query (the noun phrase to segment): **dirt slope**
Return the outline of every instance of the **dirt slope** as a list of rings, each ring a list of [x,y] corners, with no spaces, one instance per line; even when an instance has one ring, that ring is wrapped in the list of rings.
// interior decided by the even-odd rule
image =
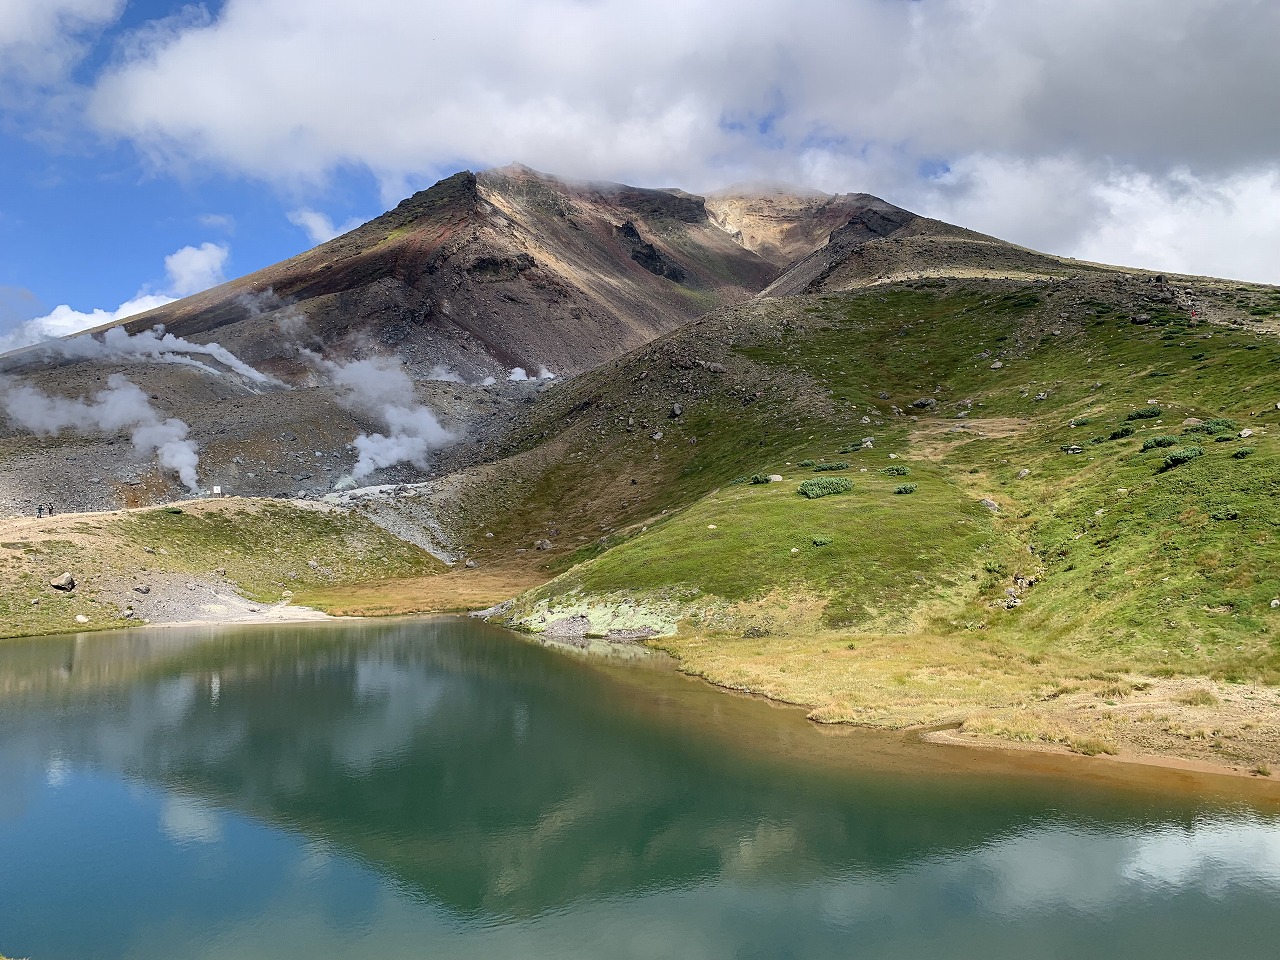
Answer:
[[[547,368],[561,375],[580,372],[651,339],[712,308],[739,302],[761,290],[780,268],[737,243],[711,223],[701,198],[672,191],[639,189],[615,184],[572,184],[518,165],[476,174],[461,172],[406,200],[391,211],[352,232],[284,262],[128,321],[131,331],[162,323],[174,334],[198,340],[215,339],[254,365],[287,379],[296,369],[291,347],[301,344],[329,352],[361,339],[395,351],[413,370],[442,365],[471,380],[506,376],[510,368]]]

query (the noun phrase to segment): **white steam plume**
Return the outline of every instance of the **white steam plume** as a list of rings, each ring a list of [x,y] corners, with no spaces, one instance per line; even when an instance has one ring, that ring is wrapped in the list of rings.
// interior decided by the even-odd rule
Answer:
[[[199,458],[194,441],[188,438],[189,426],[177,418],[161,419],[142,390],[120,374],[108,377],[108,387],[89,400],[76,400],[49,395],[33,386],[0,379],[0,401],[7,416],[14,425],[42,435],[57,435],[63,431],[118,433],[128,429],[135,449],[144,454],[155,453],[162,467],[177,473],[181,481],[193,492],[199,491],[197,472]]]
[[[443,364],[439,364],[432,367],[425,379],[435,381],[451,382],[461,384],[466,383],[465,379],[459,374]]]
[[[339,401],[346,407],[378,418],[386,425],[387,433],[358,434],[353,443],[360,456],[350,474],[339,481],[339,486],[353,486],[375,470],[406,462],[425,470],[429,453],[452,442],[455,436],[441,425],[432,411],[417,401],[412,382],[398,361],[391,358],[377,357],[341,364],[304,350],[303,356],[330,379],[338,392]]]
[[[511,370],[508,376],[508,381],[517,382],[523,382],[533,380],[540,380],[553,379],[556,375],[544,366],[539,366],[538,371],[536,376],[532,376],[523,367],[516,367]]]
[[[99,336],[87,334],[44,344],[40,350],[72,359],[120,360],[140,360],[159,363],[170,363],[194,366],[218,376],[221,372],[193,357],[204,356],[216,361],[248,381],[258,384],[279,384],[276,380],[243,362],[227,349],[216,343],[204,344],[196,343],[165,332],[163,325],[158,325],[149,330],[130,335],[124,327],[112,327]]]

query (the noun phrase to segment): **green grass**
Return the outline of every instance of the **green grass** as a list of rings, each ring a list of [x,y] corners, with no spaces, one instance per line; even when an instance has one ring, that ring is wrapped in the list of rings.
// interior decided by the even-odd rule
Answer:
[[[991,283],[944,294],[899,288],[805,298],[777,321],[785,306],[762,304],[759,327],[738,320],[736,353],[754,364],[754,379],[733,385],[738,391],[760,390],[761,399],[744,407],[732,395],[700,404],[695,458],[708,466],[683,472],[680,507],[643,533],[633,532],[573,558],[584,562],[544,588],[544,597],[563,591],[689,595],[739,602],[778,590],[809,592],[828,606],[821,623],[868,624],[886,609],[935,638],[979,635],[1009,662],[1026,657],[1120,669],[1266,681],[1280,680],[1280,656],[1268,603],[1280,590],[1272,558],[1280,518],[1280,458],[1264,435],[1247,460],[1216,444],[1165,472],[1151,450],[1177,452],[1170,431],[1192,416],[1221,434],[1241,422],[1280,425],[1271,397],[1280,396],[1280,344],[1266,336],[1211,327],[1192,328],[1178,311],[1151,312],[1151,323],[1132,325],[1123,309],[1104,312],[1085,328],[1057,337],[1043,335],[1036,300]],[[894,498],[885,453],[911,454],[906,421],[889,412],[925,394],[938,397],[937,414],[920,420],[943,423],[954,403],[968,400],[971,419],[1016,418],[1026,426],[1009,438],[960,435],[935,465],[912,460],[911,471],[924,474],[914,496]],[[792,484],[713,490],[710,459],[721,464],[721,484],[747,467],[785,472],[784,461],[820,460],[846,450],[857,481],[854,492],[810,502],[795,497]],[[995,603],[1020,570],[1038,581],[1014,610]],[[836,540],[813,557],[806,533],[819,524]],[[1005,507],[996,519],[974,507],[977,498],[995,495]],[[1200,343],[1208,359],[1198,363],[1168,348]],[[1090,446],[1085,424],[1114,440]],[[1002,371],[989,369],[995,352],[1009,360]],[[861,450],[860,437],[875,436],[875,449]],[[864,413],[882,424],[858,425]],[[938,511],[954,511],[951,527]]]
[[[775,589],[822,596],[827,602],[825,618],[829,624],[856,624],[871,616],[897,612],[905,616],[923,599],[958,587],[977,589],[979,559],[1006,550],[987,512],[953,485],[941,481],[908,501],[894,496],[891,481],[871,475],[850,494],[811,501],[797,496],[793,483],[777,483],[762,487],[729,487],[709,496],[644,535],[634,537],[560,576],[535,594],[540,598],[570,593],[655,595],[706,598],[729,602],[763,599]],[[819,539],[800,534],[817,526],[825,532]],[[926,473],[940,480],[935,470],[923,468]]]
[[[133,513],[112,522],[109,527],[128,543],[166,549],[167,554],[147,556],[151,569],[207,575],[220,568],[249,598],[262,601],[278,599],[285,588],[292,591],[297,602],[306,603],[310,593],[330,589],[333,585],[418,576],[440,571],[444,566],[422,550],[391,535],[353,513],[299,509],[283,503],[268,501],[246,507],[178,513],[162,510]]]

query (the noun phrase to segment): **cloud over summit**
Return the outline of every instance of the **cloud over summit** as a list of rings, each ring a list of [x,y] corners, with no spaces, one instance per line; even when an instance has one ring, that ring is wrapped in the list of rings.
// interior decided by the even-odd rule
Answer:
[[[480,0],[461,6],[386,0],[228,0],[213,11],[195,7],[149,24],[118,42],[119,54],[85,86],[87,118],[99,133],[134,144],[158,171],[209,170],[273,183],[285,194],[306,183],[319,190],[335,170],[367,169],[381,182],[384,201],[454,169],[519,161],[563,175],[706,190],[737,181],[782,181],[834,191],[866,190],[917,210],[1060,253],[1280,280],[1275,232],[1250,211],[1280,204],[1280,125],[1271,122],[1280,69],[1272,48],[1280,30],[1280,6],[1268,0],[828,0],[655,0],[642,6],[623,0]],[[63,13],[40,24],[83,23],[119,10],[110,0],[54,0]],[[290,216],[315,242],[341,229],[308,206]],[[1239,228],[1209,240],[1192,228],[1199,216]],[[59,34],[73,45],[83,33],[69,27]]]

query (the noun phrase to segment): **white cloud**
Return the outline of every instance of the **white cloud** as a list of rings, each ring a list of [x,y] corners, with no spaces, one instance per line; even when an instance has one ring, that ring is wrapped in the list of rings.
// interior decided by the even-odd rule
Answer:
[[[406,186],[466,164],[482,168],[516,159],[559,174],[706,189],[737,180],[789,180],[841,190],[870,190],[900,203],[969,214],[1008,238],[1072,255],[1103,248],[1112,259],[1155,265],[1150,257],[1171,255],[1174,268],[1280,278],[1274,234],[1259,216],[1212,247],[1192,241],[1194,208],[1210,212],[1279,203],[1280,125],[1268,122],[1280,76],[1271,41],[1280,33],[1280,5],[1253,0],[1224,5],[1216,0],[1049,0],[811,1],[802,8],[772,0],[652,0],[641,17],[627,0],[481,0],[455,7],[387,0],[228,0],[217,12],[151,23],[94,85],[88,111],[100,131],[130,139],[159,167],[207,166],[295,187],[341,167],[362,166],[377,175],[391,203]],[[344,230],[323,214],[304,207],[289,216],[317,243]],[[1158,244],[1144,231],[1177,220]],[[1172,197],[1196,200],[1180,216]],[[473,43],[478,23],[484,25],[484,45]]]
[[[48,314],[26,321],[7,333],[0,335],[0,353],[112,323],[159,307],[223,282],[223,268],[229,255],[229,246],[205,242],[198,247],[186,246],[164,258],[168,284],[163,292],[149,292],[144,288],[134,297],[112,310],[96,308],[86,312],[77,310],[66,304],[59,305]]]
[[[84,54],[87,42],[94,32],[116,19],[124,8],[125,0],[3,0],[0,4],[0,82],[12,85],[46,85],[58,82]]]
[[[165,257],[165,267],[169,280],[169,292],[176,297],[187,296],[217,285],[225,281],[223,270],[229,255],[229,246],[206,242],[197,247],[186,246]]]
[[[361,225],[361,221],[354,217],[340,226],[335,226],[332,221],[326,214],[307,208],[300,208],[287,214],[289,221],[303,230],[314,244],[320,244],[346,233]]]

